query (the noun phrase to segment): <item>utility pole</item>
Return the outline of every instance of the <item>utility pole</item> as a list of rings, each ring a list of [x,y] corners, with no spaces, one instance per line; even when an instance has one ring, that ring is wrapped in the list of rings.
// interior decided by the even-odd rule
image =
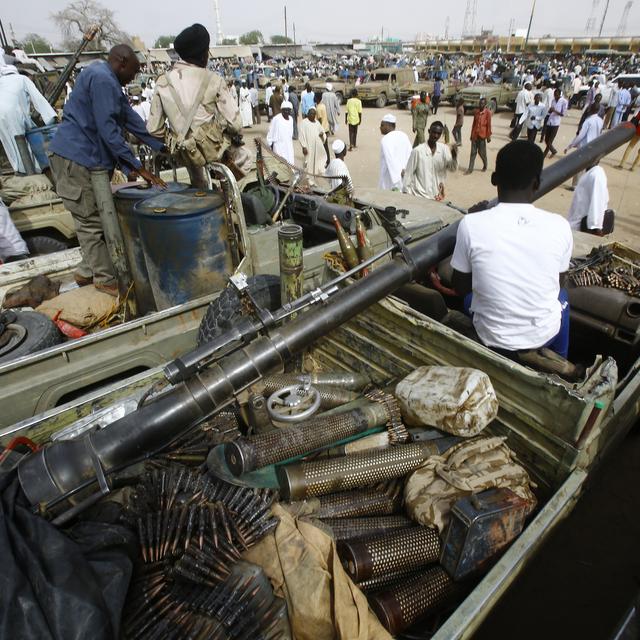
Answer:
[[[603,29],[604,24],[608,10],[609,6],[609,0],[607,0],[606,3],[601,23],[598,35],[598,37],[601,37]]]
[[[633,3],[633,0],[628,0],[624,8],[620,22],[617,29],[616,36],[622,36],[625,34],[627,21],[628,21],[629,13]]]
[[[296,42],[296,30],[295,21],[293,24],[293,36],[294,54],[294,58],[297,57],[296,46],[297,46]]]
[[[450,18],[451,17],[447,16],[445,22],[445,28],[444,39],[447,40],[449,39],[449,34]]]
[[[284,17],[285,39],[285,54],[287,58],[288,56],[288,35],[287,14],[287,8],[285,4],[284,9]]]
[[[511,39],[514,31],[515,23],[515,19],[511,17],[509,25],[509,30],[506,53],[510,53],[510,49]]]
[[[218,0],[213,0],[214,8],[214,12],[216,23],[216,44],[221,46],[224,39],[220,17],[219,6]]]
[[[524,53],[526,53],[526,50],[530,34],[535,8],[536,2],[536,0],[533,0],[533,2],[527,32],[524,45]]]

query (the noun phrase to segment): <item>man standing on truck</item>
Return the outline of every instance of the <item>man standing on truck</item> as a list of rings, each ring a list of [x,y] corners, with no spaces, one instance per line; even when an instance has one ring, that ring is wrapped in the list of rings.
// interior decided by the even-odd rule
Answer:
[[[5,64],[4,50],[0,47],[0,142],[14,171],[18,173],[25,173],[25,168],[21,159],[15,139],[15,135],[24,135],[27,129],[31,129],[35,126],[31,119],[31,108],[36,109],[46,125],[54,122],[56,118],[56,112],[30,79],[20,74],[14,65]]]
[[[566,359],[568,353],[569,311],[566,291],[560,287],[560,277],[569,267],[573,246],[573,238],[568,221],[561,216],[538,209],[532,203],[540,182],[543,163],[541,148],[526,141],[512,141],[498,152],[495,171],[491,177],[492,184],[497,187],[499,204],[493,208],[464,216],[459,225],[452,260],[454,289],[461,295],[473,294],[469,301],[475,329],[483,344],[516,359],[520,351],[548,347]]]
[[[95,288],[111,295],[118,296],[118,288],[112,263],[104,239],[101,221],[92,186],[90,169],[101,168],[112,171],[117,163],[131,177],[139,175],[150,183],[165,187],[164,182],[144,169],[125,141],[123,131],[127,131],[155,150],[162,150],[165,144],[149,134],[142,119],[134,112],[122,90],[138,73],[140,64],[133,50],[128,45],[117,45],[110,50],[107,62],[96,62],[85,68],[79,76],[69,100],[65,105],[63,119],[50,144],[50,166],[55,180],[57,193],[74,219],[82,260],[73,277],[80,286],[93,283]]]
[[[218,74],[207,69],[210,35],[202,24],[195,24],[180,32],[174,42],[174,50],[181,58],[172,69],[158,78],[147,127],[150,133],[159,138],[166,138],[169,149],[187,167],[192,185],[200,190],[207,187],[205,164],[229,158],[229,165],[234,171],[248,161],[246,155],[240,144],[239,136],[242,129],[242,124],[237,98],[233,96],[223,78]]]
[[[438,74],[434,82],[434,88],[431,102],[432,112],[436,116],[438,108],[441,98],[442,90],[442,81]]]
[[[444,124],[439,121],[434,121],[429,128],[429,136],[427,142],[419,145],[413,149],[408,161],[403,181],[403,188],[404,192],[420,197],[435,200],[443,200],[445,196],[445,181],[447,171],[457,171],[457,148],[455,144],[449,146],[439,141],[444,130]]]
[[[464,175],[469,175],[473,172],[476,155],[479,154],[483,162],[483,171],[487,171],[487,165],[486,144],[491,142],[492,129],[491,118],[491,112],[486,106],[486,100],[484,97],[479,100],[479,107],[475,112],[470,136],[471,146],[469,166]]]
[[[379,189],[400,191],[402,187],[402,181],[404,173],[412,148],[410,140],[404,132],[396,131],[396,116],[387,113],[381,120],[380,131],[383,137],[381,144]]]
[[[608,235],[614,231],[614,212],[608,208],[609,204],[609,196],[606,172],[597,162],[588,168],[578,181],[568,215],[568,220],[572,229],[601,236]]]
[[[415,135],[413,146],[414,148],[425,142],[425,137],[424,133],[427,125],[429,111],[429,107],[427,103],[427,95],[426,91],[421,91],[419,100],[412,109],[412,130]]]

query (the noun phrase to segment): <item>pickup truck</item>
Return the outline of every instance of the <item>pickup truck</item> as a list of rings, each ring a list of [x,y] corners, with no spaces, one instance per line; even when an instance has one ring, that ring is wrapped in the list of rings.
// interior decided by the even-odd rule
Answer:
[[[444,640],[470,637],[553,531],[557,524],[571,512],[596,464],[619,443],[637,419],[640,388],[639,361],[620,367],[605,351],[591,352],[588,357],[591,365],[582,381],[570,384],[557,376],[539,373],[512,361],[462,335],[449,325],[447,309],[427,316],[391,295],[374,304],[310,346],[305,359],[308,371],[334,371],[367,373],[377,386],[384,386],[423,365],[463,366],[476,368],[489,375],[499,402],[498,417],[486,428],[486,433],[504,437],[534,481],[538,506],[521,534],[492,567],[437,623],[432,635],[426,636],[419,623],[411,637]],[[64,405],[0,430],[0,444],[5,444],[17,436],[27,437],[40,446],[64,438],[73,438],[88,428],[106,430],[114,420],[135,410],[143,394],[164,377],[159,367],[89,394]]]
[[[208,296],[87,335],[23,357],[0,363],[0,426],[4,426],[44,411],[99,386],[157,366],[182,352],[197,333],[200,322],[208,306],[219,292],[213,292]],[[391,239],[383,224],[382,213],[387,206],[395,206],[402,210],[398,219],[414,238],[427,236],[458,218],[460,214],[452,208],[404,194],[395,194],[374,190],[361,190],[352,207],[341,207],[344,225],[348,227],[355,223],[354,211],[361,211],[373,249],[378,251],[390,246]],[[305,233],[304,274],[307,289],[317,287],[327,275],[323,255],[338,249],[330,215],[335,209],[323,211],[324,197],[316,195],[295,194],[285,209],[285,221],[300,224]],[[238,269],[247,275],[279,273],[277,236],[281,223],[269,226],[247,224],[241,203],[238,217],[239,239],[243,258]],[[8,290],[15,289],[38,273],[45,273],[53,278],[69,281],[71,269],[79,260],[79,249],[73,249],[59,254],[0,266],[0,295]],[[27,388],[23,382],[31,380]]]
[[[416,82],[414,72],[412,68],[393,68],[382,68],[376,69],[366,76],[361,84],[355,87],[358,91],[358,97],[365,103],[374,103],[377,108],[383,108],[388,104],[397,101],[397,88]]]
[[[480,99],[484,97],[487,102],[487,106],[493,114],[500,108],[506,107],[513,110],[518,92],[517,88],[508,83],[497,83],[495,84],[489,84],[470,86],[463,89],[459,92],[458,96],[464,100],[464,109],[470,109],[477,108],[479,104]]]
[[[397,108],[402,109],[410,107],[413,96],[418,95],[425,90],[430,96],[433,95],[434,85],[434,81],[421,81],[416,83],[414,82],[398,86],[396,90]],[[442,81],[442,101],[448,100],[451,104],[455,103],[461,84],[457,81],[451,81],[446,79]]]

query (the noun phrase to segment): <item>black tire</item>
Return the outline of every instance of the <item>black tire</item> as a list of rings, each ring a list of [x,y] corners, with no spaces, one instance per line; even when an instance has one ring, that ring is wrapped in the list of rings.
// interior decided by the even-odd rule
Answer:
[[[346,101],[343,93],[339,91],[337,91],[336,94],[336,96],[340,104],[342,105],[346,104]]]
[[[384,108],[387,104],[388,101],[385,93],[381,93],[376,99],[376,103],[375,103],[377,108]]]
[[[34,311],[14,311],[16,318],[12,324],[17,325],[26,330],[26,334],[20,343],[15,346],[14,348],[0,356],[0,363],[2,363],[37,352],[56,345],[62,342],[62,335],[53,321],[45,315]],[[8,327],[5,331],[12,331]]]
[[[55,238],[48,236],[33,235],[35,236],[27,236],[24,238],[31,256],[45,255],[54,253],[68,249],[71,245]]]
[[[200,325],[198,335],[198,346],[206,343],[228,331],[242,315],[241,304],[236,291],[232,287],[228,286],[221,292],[220,296],[209,305]],[[278,276],[264,274],[248,278],[248,284],[252,294],[258,305],[271,311],[277,310],[281,306],[280,287],[280,280]]]
[[[492,98],[489,103],[489,109],[492,114],[494,114],[497,112],[498,108],[497,102],[495,98]]]

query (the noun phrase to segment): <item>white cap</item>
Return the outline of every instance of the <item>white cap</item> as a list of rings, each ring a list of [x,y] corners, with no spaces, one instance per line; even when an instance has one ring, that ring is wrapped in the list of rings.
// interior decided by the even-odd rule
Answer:
[[[328,91],[332,91],[333,87],[331,83],[329,82],[326,83],[326,88]]]
[[[281,110],[287,109],[292,110],[293,110],[293,106],[291,102],[289,101],[283,101],[281,105]]]
[[[341,140],[340,139],[336,139],[332,144],[332,149],[335,154],[340,154],[346,148],[346,144]]]
[[[386,122],[392,124],[396,124],[397,120],[395,116],[392,114],[388,113],[383,116],[382,121],[382,122]]]
[[[132,100],[135,101],[139,101],[139,96],[135,95],[133,97],[132,95]]]

